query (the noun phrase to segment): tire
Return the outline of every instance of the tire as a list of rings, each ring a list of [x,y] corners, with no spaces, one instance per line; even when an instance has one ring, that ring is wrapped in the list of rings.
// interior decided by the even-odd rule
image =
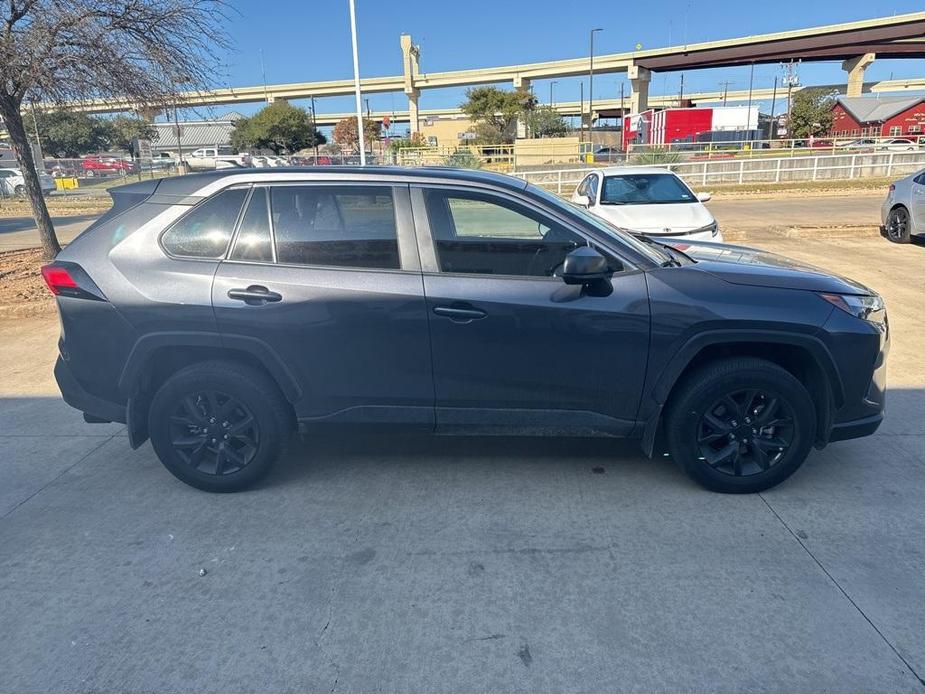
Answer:
[[[268,473],[282,452],[291,432],[291,412],[275,383],[257,369],[232,361],[210,361],[193,364],[182,369],[169,378],[154,395],[149,411],[148,432],[155,452],[165,467],[178,479],[201,490],[212,492],[235,492],[248,488]]]
[[[756,493],[775,486],[795,472],[807,457],[815,438],[816,418],[813,401],[803,385],[790,373],[773,363],[757,358],[734,358],[709,363],[686,378],[672,397],[665,421],[665,431],[671,456],[693,480],[710,490],[723,493]]]
[[[26,190],[24,185],[20,184],[15,187],[14,192],[15,197],[25,197]]]
[[[900,205],[893,208],[889,213],[886,222],[885,229],[887,238],[892,242],[903,244],[910,243],[911,239],[911,221],[908,209]]]

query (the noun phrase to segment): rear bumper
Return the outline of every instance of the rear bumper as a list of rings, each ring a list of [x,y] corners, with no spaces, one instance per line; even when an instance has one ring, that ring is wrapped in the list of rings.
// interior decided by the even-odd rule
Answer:
[[[126,423],[126,409],[124,405],[100,398],[86,391],[73,374],[64,359],[59,356],[54,369],[54,374],[65,402],[75,408],[92,417],[108,421]]]
[[[832,442],[863,437],[873,434],[879,427],[883,420],[882,412],[878,414],[860,419],[834,424],[830,433],[828,441]]]

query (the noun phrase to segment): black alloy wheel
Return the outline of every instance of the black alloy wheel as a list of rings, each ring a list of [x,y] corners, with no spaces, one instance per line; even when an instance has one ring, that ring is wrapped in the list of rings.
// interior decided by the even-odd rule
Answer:
[[[895,243],[908,243],[910,239],[910,219],[908,211],[903,207],[895,207],[888,215],[886,226],[886,233],[889,240]]]
[[[255,458],[260,442],[260,433],[257,421],[246,405],[228,394],[212,390],[207,390],[189,394],[184,397],[170,418],[170,441],[180,458],[194,470],[211,475],[228,475],[242,470]]]
[[[729,392],[718,399],[704,411],[698,426],[697,445],[699,457],[716,470],[725,474],[739,477],[752,475],[767,471],[782,460],[792,445],[794,433],[794,413],[791,406],[781,397],[768,391],[756,389],[742,389]]]

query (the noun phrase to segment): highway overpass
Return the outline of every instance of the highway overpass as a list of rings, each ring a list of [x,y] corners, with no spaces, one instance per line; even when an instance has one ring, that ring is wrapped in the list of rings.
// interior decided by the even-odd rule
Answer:
[[[925,11],[888,17],[716,41],[594,56],[595,74],[626,72],[633,89],[626,99],[629,111],[637,112],[660,102],[658,98],[648,99],[649,82],[653,71],[673,71],[783,62],[794,60],[806,62],[840,60],[847,75],[844,91],[849,95],[859,95],[864,89],[864,72],[876,57],[895,58],[925,58]],[[410,121],[412,131],[417,131],[420,118],[428,113],[419,111],[419,98],[422,90],[505,83],[527,87],[532,80],[583,76],[589,73],[590,62],[588,57],[493,67],[484,67],[442,72],[420,71],[420,50],[407,34],[400,38],[403,70],[401,75],[361,78],[361,88],[364,93],[404,92],[408,100],[408,109],[400,116]],[[352,78],[327,81],[227,88],[178,94],[177,105],[181,107],[219,106],[352,95],[354,86]],[[74,107],[93,113],[138,110],[135,103],[109,99],[78,102]],[[922,87],[924,80],[911,80],[917,87],[901,87],[901,79],[869,86],[871,91],[892,91]],[[696,102],[717,101],[717,92],[706,95],[687,95]],[[753,99],[770,98],[770,90],[754,90]],[[319,124],[342,114],[319,115]],[[559,108],[568,114],[574,106],[563,103]],[[741,100],[741,91],[729,100]]]

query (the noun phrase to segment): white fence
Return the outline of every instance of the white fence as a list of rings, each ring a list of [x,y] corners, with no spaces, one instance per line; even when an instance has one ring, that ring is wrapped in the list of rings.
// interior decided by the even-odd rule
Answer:
[[[829,180],[844,180],[869,177],[899,177],[925,168],[925,152],[883,152],[796,157],[714,160],[646,165],[672,170],[692,185],[762,183]],[[592,167],[522,172],[511,175],[542,186],[558,194],[569,194]]]

